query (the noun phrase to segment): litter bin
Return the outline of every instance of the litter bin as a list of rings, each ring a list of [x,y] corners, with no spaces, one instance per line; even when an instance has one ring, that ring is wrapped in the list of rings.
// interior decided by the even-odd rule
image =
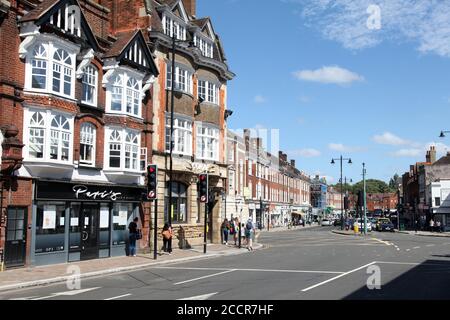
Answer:
[[[404,223],[400,223],[400,226],[399,231],[404,231],[405,229],[405,224]]]

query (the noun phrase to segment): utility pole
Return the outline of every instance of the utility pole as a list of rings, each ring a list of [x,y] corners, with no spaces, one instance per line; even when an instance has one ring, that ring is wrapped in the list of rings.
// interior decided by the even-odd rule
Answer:
[[[364,234],[367,234],[367,226],[366,222],[367,216],[366,218],[367,211],[366,194],[366,179],[365,181],[366,174],[365,163],[363,163],[363,191],[364,209]]]

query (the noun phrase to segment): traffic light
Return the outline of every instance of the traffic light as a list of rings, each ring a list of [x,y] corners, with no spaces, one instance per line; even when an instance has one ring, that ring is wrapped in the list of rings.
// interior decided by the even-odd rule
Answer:
[[[147,197],[149,200],[153,200],[157,198],[157,166],[155,165],[148,165],[147,170]]]
[[[362,191],[359,191],[358,194],[358,205],[359,207],[363,207],[364,205],[364,196]]]
[[[209,198],[208,189],[208,174],[200,174],[199,177],[199,191],[198,189],[199,195],[199,199],[201,203],[208,203]]]

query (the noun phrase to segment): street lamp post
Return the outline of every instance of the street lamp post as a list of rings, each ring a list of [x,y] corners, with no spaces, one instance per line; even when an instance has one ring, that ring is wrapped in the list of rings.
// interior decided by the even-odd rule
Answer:
[[[347,182],[347,178],[345,175],[344,180],[345,192],[347,199],[348,202],[349,200],[348,196]],[[344,203],[344,208],[341,208],[341,213],[343,209],[344,211],[345,209],[345,217],[348,218],[348,209],[345,208],[345,201]],[[350,178],[349,181],[351,183],[354,181]]]
[[[340,171],[341,179],[340,177],[341,189],[341,208],[345,207],[344,206],[343,199],[343,160],[348,161],[348,164],[352,164],[352,162],[351,158],[343,158],[342,154],[340,157],[341,158],[333,158],[331,162],[331,164],[335,164],[335,161],[340,161]],[[341,212],[341,230],[345,229],[344,228],[344,219],[342,211]]]
[[[367,222],[366,224],[367,216],[367,210],[366,191],[366,178],[365,180],[366,174],[365,163],[363,163],[363,193],[364,217],[364,234],[367,234]]]
[[[173,210],[172,195],[173,168],[173,158],[174,136],[174,98],[175,76],[175,57],[176,43],[189,43],[189,47],[192,47],[193,45],[192,41],[180,40],[175,39],[177,38],[173,34],[172,39],[172,45],[171,52],[172,56],[171,73],[171,88],[170,92],[171,96],[170,124],[170,155],[169,178],[169,206],[170,211],[168,215],[168,224],[171,225],[172,221]]]

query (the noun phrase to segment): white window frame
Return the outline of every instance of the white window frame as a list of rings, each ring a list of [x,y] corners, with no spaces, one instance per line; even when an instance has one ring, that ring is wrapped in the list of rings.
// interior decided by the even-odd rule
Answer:
[[[177,91],[183,92],[188,94],[193,95],[193,76],[192,72],[181,66],[175,64],[175,80],[174,82],[175,86],[174,90]],[[166,89],[171,91],[172,81],[172,77],[173,73],[171,72],[172,66],[171,60],[166,63]]]
[[[122,67],[118,67],[111,76],[109,84],[107,85],[106,100],[106,113],[128,115],[133,117],[142,118],[142,82],[144,75],[141,73],[128,69]],[[116,94],[115,90],[120,93],[121,110],[112,110],[113,95]],[[130,81],[135,79],[137,88],[133,88],[129,86]],[[130,99],[132,103],[131,112],[127,110]],[[137,115],[134,111],[137,105]],[[120,81],[116,80],[120,79]]]
[[[139,131],[126,128],[111,127],[105,127],[104,160],[104,167],[106,171],[117,171],[130,172],[141,173],[140,165],[141,147],[141,136]],[[114,144],[120,147],[120,167],[110,167],[110,144]],[[133,169],[132,166],[128,168],[126,166],[126,151],[128,147],[135,147],[136,152],[136,157],[131,156],[130,164],[134,158],[136,161],[136,169]],[[131,134],[136,136],[137,143],[132,143],[126,139],[130,133]],[[111,140],[111,134],[116,130],[119,134],[119,140]]]
[[[174,116],[173,135],[173,148],[172,153],[175,154],[191,156],[192,154],[192,140],[193,124],[192,120],[187,118],[178,116]],[[168,154],[170,151],[170,118],[169,116],[166,117],[165,134],[165,149]],[[179,144],[181,140],[183,143]]]
[[[213,50],[213,45],[212,41],[208,40],[207,41],[204,37],[197,35],[199,34],[195,34],[194,37],[194,45],[199,48],[202,53],[203,56],[214,59]]]
[[[203,98],[205,102],[217,105],[219,105],[219,93],[220,87],[217,83],[213,82],[203,79],[199,79],[198,82],[197,98],[201,97]]]
[[[80,49],[79,46],[70,43],[55,37],[46,35],[40,35],[30,48],[26,56],[25,77],[25,83],[24,90],[27,92],[32,92],[48,94],[53,94],[68,99],[75,100],[76,56]],[[33,88],[33,83],[32,78],[33,74],[33,60],[39,61],[43,64],[45,61],[45,70],[45,88]],[[59,50],[63,50],[68,54],[67,58],[70,59],[70,64],[62,63],[54,59],[55,53]],[[60,76],[59,81],[60,82],[59,91],[53,91],[54,70],[59,69]],[[40,45],[45,49],[45,55],[37,58],[34,56],[35,51]],[[70,83],[70,94],[64,94],[64,83],[66,82]],[[69,72],[68,81],[64,78]]]
[[[196,157],[199,159],[215,161],[219,161],[220,131],[218,127],[214,126],[204,123],[200,122],[196,122]],[[203,131],[204,129],[205,133]]]
[[[173,37],[175,33],[175,38],[179,40],[186,40],[186,24],[180,21],[171,17],[168,17],[165,13],[162,18],[163,32],[168,36],[172,38],[174,38]]]
[[[83,104],[85,104],[96,107],[97,106],[98,96],[98,70],[96,66],[92,64],[86,66],[83,71],[82,82],[82,96],[81,100]],[[92,88],[93,90],[92,101],[85,99],[87,94],[85,90],[86,86],[88,88]]]
[[[80,126],[80,157],[79,162],[81,165],[88,166],[95,166],[96,154],[96,133],[97,129],[95,125],[89,122],[83,122]],[[82,144],[86,145],[91,147],[92,160],[90,161],[86,160],[82,160],[82,156],[81,152],[82,148]],[[86,128],[88,129],[83,129]]]
[[[24,151],[24,161],[35,162],[49,162],[63,164],[71,164],[73,163],[74,117],[63,112],[34,108],[24,108],[24,128],[23,132],[25,144]],[[31,146],[30,139],[31,137],[30,132],[31,128],[30,123],[33,116],[36,112],[40,113],[43,118],[43,124],[35,127],[39,130],[43,130],[42,157],[40,158],[35,158],[30,156]],[[58,151],[58,159],[51,159],[50,155],[51,147],[51,137],[52,133],[58,133],[57,145]],[[52,121],[56,116],[61,116],[66,118],[69,129],[52,127]],[[62,160],[62,149],[68,149],[68,160]],[[68,135],[68,144],[67,148],[62,145],[63,141],[61,136]]]

